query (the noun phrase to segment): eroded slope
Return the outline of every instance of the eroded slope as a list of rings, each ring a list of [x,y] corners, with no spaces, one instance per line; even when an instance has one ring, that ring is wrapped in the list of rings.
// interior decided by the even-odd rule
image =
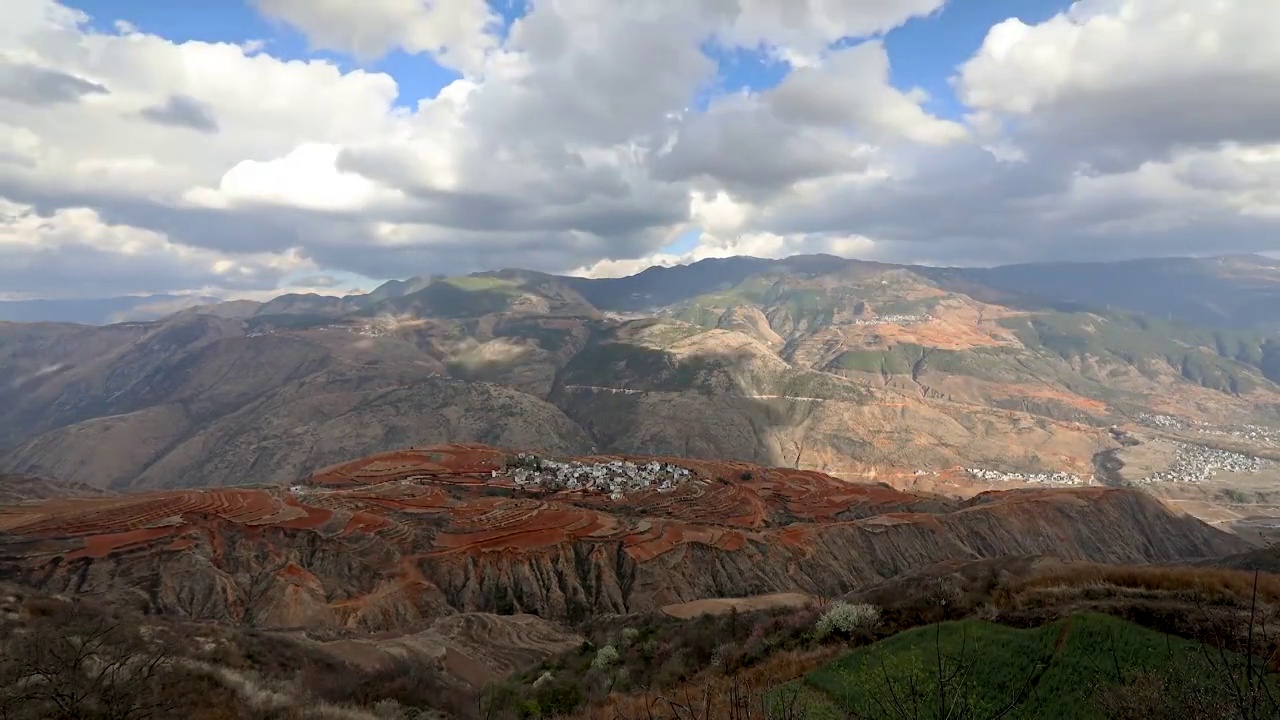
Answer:
[[[458,611],[527,612],[559,619],[647,609],[705,598],[796,592],[830,596],[940,561],[1032,553],[1092,561],[1160,562],[1220,555],[1245,549],[1245,542],[1187,517],[1175,516],[1143,493],[1116,489],[1042,490],[987,494],[963,504],[877,485],[850,484],[813,472],[663,458],[589,457],[537,464],[482,445],[451,445],[382,455],[328,469],[295,488],[190,490],[104,498],[60,499],[0,512],[0,572],[50,591],[91,593],[129,590],[154,607],[197,617],[227,618],[275,625],[354,626],[389,630]]]

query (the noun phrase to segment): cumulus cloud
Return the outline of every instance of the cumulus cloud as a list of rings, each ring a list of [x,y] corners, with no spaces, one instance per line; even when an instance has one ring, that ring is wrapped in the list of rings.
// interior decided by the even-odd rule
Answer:
[[[281,20],[301,30],[315,47],[351,53],[361,60],[373,60],[397,47],[411,53],[432,53],[445,65],[466,71],[475,71],[482,65],[485,54],[496,45],[492,32],[499,21],[484,0],[363,0],[359,3],[348,0],[255,0],[257,7],[267,16]]]
[[[515,266],[603,275],[720,255],[828,252],[889,260],[969,263],[1275,249],[1280,221],[1280,49],[1266,31],[1280,23],[1280,4],[1244,0],[1084,0],[1039,25],[999,22],[951,78],[962,117],[935,116],[922,89],[894,85],[893,60],[879,36],[908,21],[938,12],[945,0],[634,0],[538,0],[504,21],[482,0],[254,0],[263,15],[300,30],[313,45],[366,61],[396,50],[456,69],[462,78],[410,107],[396,106],[402,89],[391,75],[319,59],[285,61],[252,37],[234,43],[172,42],[121,22],[113,30],[51,0],[0,6],[0,197],[7,201],[4,283],[41,285],[52,296],[88,286],[112,292],[232,286],[242,293],[268,293],[299,271],[318,276],[345,272],[373,278]],[[715,46],[763,53],[783,62],[784,77],[772,88],[724,93]],[[662,249],[690,232],[698,236],[688,251]],[[141,241],[155,253],[123,252]]]
[[[97,212],[86,208],[63,209],[43,215],[30,206],[0,200],[0,285],[8,296],[96,297],[151,292],[171,292],[210,287],[232,292],[264,286],[276,286],[289,273],[315,268],[309,261],[294,253],[250,253],[235,255],[177,244],[162,234],[141,228],[106,223]]]

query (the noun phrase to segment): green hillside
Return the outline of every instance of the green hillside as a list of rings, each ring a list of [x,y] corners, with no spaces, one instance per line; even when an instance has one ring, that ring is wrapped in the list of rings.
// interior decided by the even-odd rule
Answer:
[[[776,693],[800,689],[810,718],[837,717],[985,717],[1080,719],[1107,718],[1098,691],[1117,683],[1124,684],[1141,673],[1172,679],[1178,690],[1211,699],[1230,690],[1220,677],[1216,656],[1209,660],[1195,642],[1163,634],[1108,615],[1083,614],[1028,630],[972,619],[918,628],[854,650]],[[1232,655],[1229,660],[1243,666],[1243,659]]]
[[[1013,330],[1028,348],[1044,350],[1068,360],[1089,356],[1123,361],[1144,372],[1152,372],[1152,362],[1162,361],[1179,371],[1186,379],[1211,389],[1242,394],[1256,387],[1262,379],[1280,382],[1280,339],[1248,331],[1212,330],[1131,315],[1096,315],[1084,313],[1046,313],[1039,315],[1006,319],[1001,324]]]

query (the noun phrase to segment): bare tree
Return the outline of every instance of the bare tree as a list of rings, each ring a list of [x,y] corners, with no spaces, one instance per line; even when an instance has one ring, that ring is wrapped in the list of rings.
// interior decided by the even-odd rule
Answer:
[[[148,643],[136,629],[119,620],[73,607],[55,622],[48,619],[33,622],[19,632],[13,627],[0,655],[0,716],[7,720],[46,718],[53,720],[142,720],[164,717],[177,706],[177,694],[167,691],[173,679],[171,654],[164,643]]]
[[[1166,653],[1161,667],[1122,668],[1112,639],[1109,651],[1110,669],[1094,664],[1101,684],[1095,700],[1107,716],[1121,720],[1145,720],[1156,717],[1178,720],[1280,720],[1280,704],[1273,672],[1280,657],[1280,636],[1275,629],[1275,609],[1260,604],[1258,596],[1259,571],[1254,570],[1247,617],[1242,629],[1238,609],[1232,606],[1209,605],[1201,596],[1194,602],[1199,622],[1199,636],[1193,646],[1180,654],[1170,638],[1166,636]]]
[[[271,609],[270,599],[277,582],[277,574],[288,564],[288,560],[279,560],[263,559],[244,575],[245,580],[240,586],[241,590],[242,618],[244,623],[251,627],[256,627],[268,616]]]
[[[1241,653],[1229,653],[1226,642],[1218,642],[1212,651],[1207,643],[1201,642],[1200,649],[1219,686],[1224,689],[1235,716],[1241,720],[1259,720],[1263,718],[1280,718],[1280,707],[1275,690],[1272,674],[1280,648],[1280,640],[1271,621],[1274,614],[1274,608],[1261,609],[1258,599],[1259,570],[1255,569],[1252,579],[1248,621],[1245,632],[1245,643]]]

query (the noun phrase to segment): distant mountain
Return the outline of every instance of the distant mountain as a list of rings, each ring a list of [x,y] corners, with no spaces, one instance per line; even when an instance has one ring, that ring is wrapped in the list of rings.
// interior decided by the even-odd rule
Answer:
[[[21,322],[58,322],[99,325],[121,322],[155,320],[191,307],[221,302],[220,298],[204,296],[149,295],[94,299],[75,299],[0,301],[0,321]]]
[[[1011,265],[992,268],[928,269],[923,273],[943,283],[956,279],[987,286],[1029,300],[1101,310],[1121,310],[1213,328],[1260,328],[1280,332],[1280,261],[1258,255],[1236,255],[1207,258],[1158,258],[1109,263],[1060,263]]]
[[[846,259],[828,255],[812,255],[773,260],[744,257],[705,260],[684,266],[650,268],[631,277],[600,279],[568,278],[564,281],[602,310],[634,311],[651,310],[738,285],[753,275],[814,276],[861,268],[870,272],[898,267],[928,278],[943,287],[968,294],[983,301],[1046,309],[1123,311],[1146,314],[1155,318],[1217,328],[1261,328],[1280,331],[1280,261],[1258,255],[1241,255],[1210,258],[1162,258],[1104,263],[1040,263],[981,268],[942,268],[895,265]]]
[[[572,291],[600,312],[645,313],[736,286],[751,276],[788,276],[799,277],[903,269],[978,300],[1029,309],[1078,310],[1133,313],[1210,328],[1280,330],[1280,261],[1259,255],[1236,255],[1207,258],[1160,258],[1091,263],[1034,263],[981,268],[908,266],[856,260],[821,254],[774,259],[747,257],[714,258],[672,267],[652,267],[634,275],[617,278],[568,277],[515,269],[475,273],[463,281],[440,274],[390,281],[366,294],[346,295],[286,294],[264,303],[236,301],[230,303],[211,297],[161,295],[78,300],[0,301],[0,319],[15,322],[66,322],[95,325],[117,322],[153,320],[184,310],[226,316],[301,314],[335,317],[357,312],[407,311],[413,300],[398,304],[386,302],[417,295],[419,303],[459,282],[491,282],[491,287],[555,283],[564,291]]]
[[[1215,424],[1280,423],[1280,339],[1264,328],[1202,327],[1114,307],[1109,311],[1050,283],[1036,296],[996,271],[911,267],[815,255],[776,260],[732,258],[650,270],[627,278],[587,280],[516,270],[395,281],[363,296],[286,295],[262,304],[239,302],[194,308],[157,321],[110,325],[0,324],[0,469],[115,488],[191,486],[290,481],[324,464],[413,444],[467,441],[578,453],[590,450],[737,460],[852,475],[904,477],[976,467],[1005,473],[1093,475],[1095,457],[1116,444],[1105,428],[1156,412]],[[1236,258],[1217,261],[1147,261],[1130,265],[1134,277],[1157,278],[1171,265],[1218,280],[1222,295],[1266,297],[1273,268],[1266,261]]]

